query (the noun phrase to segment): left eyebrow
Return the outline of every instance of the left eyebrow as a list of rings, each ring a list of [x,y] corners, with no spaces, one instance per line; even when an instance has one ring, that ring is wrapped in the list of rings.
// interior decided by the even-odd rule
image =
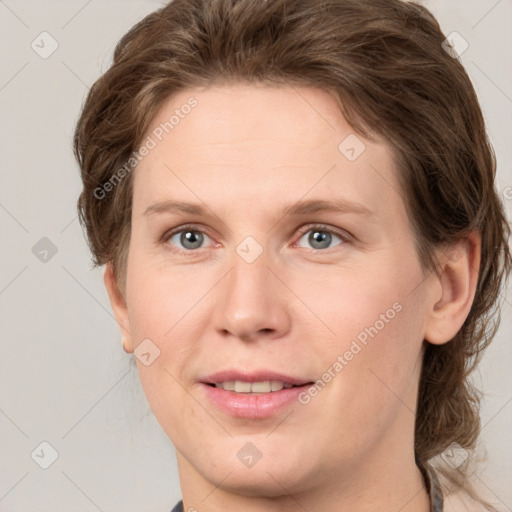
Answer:
[[[322,212],[343,213],[354,213],[369,216],[375,214],[368,208],[362,204],[343,199],[337,200],[311,200],[301,201],[290,206],[284,209],[283,215],[291,215],[296,216],[305,215]]]

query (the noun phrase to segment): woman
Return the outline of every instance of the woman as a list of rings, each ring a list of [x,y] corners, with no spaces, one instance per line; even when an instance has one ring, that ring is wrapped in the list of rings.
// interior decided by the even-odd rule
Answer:
[[[135,354],[144,391],[156,417],[176,449],[183,499],[173,511],[261,510],[398,511],[482,510],[486,507],[466,477],[479,430],[478,399],[467,377],[496,330],[487,320],[496,310],[500,287],[510,268],[509,230],[494,187],[495,161],[472,84],[432,15],[422,6],[397,0],[274,0],[176,0],[138,23],[117,45],[112,66],[92,87],[76,129],[75,148],[84,183],[78,207],[96,263],[105,266],[105,285],[122,332],[124,349]]]

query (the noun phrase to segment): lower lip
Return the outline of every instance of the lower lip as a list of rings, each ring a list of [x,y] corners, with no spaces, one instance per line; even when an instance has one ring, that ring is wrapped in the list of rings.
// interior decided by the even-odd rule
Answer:
[[[289,388],[285,388],[279,391],[258,394],[238,393],[202,383],[202,385],[209,400],[222,411],[232,416],[257,419],[271,417],[286,407],[297,401],[300,394],[309,388],[313,384]]]

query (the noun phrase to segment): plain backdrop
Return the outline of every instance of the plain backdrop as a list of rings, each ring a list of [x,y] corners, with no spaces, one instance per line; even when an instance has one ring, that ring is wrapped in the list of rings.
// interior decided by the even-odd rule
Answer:
[[[132,358],[122,351],[120,332],[113,318],[100,269],[91,269],[90,255],[76,215],[76,201],[82,185],[71,149],[72,131],[89,86],[108,68],[115,43],[136,22],[163,3],[155,0],[78,0],[56,1],[0,0],[0,41],[1,183],[0,192],[1,258],[0,291],[1,326],[0,377],[0,512],[76,511],[81,512],[169,511],[181,496],[173,448],[148,408]],[[432,0],[425,3],[438,18],[445,34],[457,31],[469,45],[461,57],[479,95],[499,164],[497,184],[509,213],[512,208],[511,136],[512,130],[511,0]],[[511,360],[512,296],[504,292],[503,320],[498,336],[488,351],[475,378],[483,389],[481,449],[488,454],[478,477],[503,511],[512,511],[512,446],[510,431],[512,412]]]

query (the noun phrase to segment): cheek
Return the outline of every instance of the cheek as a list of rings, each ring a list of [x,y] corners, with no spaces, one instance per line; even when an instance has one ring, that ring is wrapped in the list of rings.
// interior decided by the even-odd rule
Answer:
[[[212,303],[215,304],[215,285],[219,280],[219,269],[210,268],[206,265],[201,268],[171,266],[167,264],[153,263],[149,257],[140,252],[133,251],[128,268],[129,277],[127,291],[131,333],[135,346],[143,340],[149,339],[157,346],[160,353],[153,363],[147,367],[137,360],[141,383],[149,403],[156,417],[165,429],[170,428],[181,418],[192,420],[202,411],[194,408],[189,394],[191,363],[200,359],[201,351],[205,349],[199,341],[208,336],[207,330],[211,324]]]
[[[306,308],[303,307],[304,315],[311,317],[326,336],[318,339],[322,346],[338,350],[349,347],[351,340],[358,339],[363,344],[369,340],[390,332],[395,325],[401,322],[404,316],[402,311],[408,298],[408,283],[412,280],[406,275],[401,275],[390,265],[380,268],[362,268],[350,267],[331,269],[321,278],[316,275],[287,276],[290,286],[301,299]]]
[[[311,336],[315,349],[312,353],[316,368],[322,373],[322,380],[330,380],[331,403],[351,403],[351,411],[359,410],[361,415],[372,415],[386,404],[396,403],[396,395],[404,396],[418,361],[423,339],[425,303],[421,285],[415,289],[416,284],[420,283],[423,276],[415,259],[411,258],[409,264],[392,261],[360,269],[354,268],[336,272],[321,280],[317,278],[308,280],[308,286],[297,281],[295,289],[309,307],[330,329],[326,336]],[[367,407],[371,402],[376,408]],[[324,327],[316,320],[318,327]]]
[[[206,271],[199,272],[195,269],[185,268],[164,263],[154,263],[149,256],[135,251],[130,260],[128,268],[128,282],[127,291],[131,331],[140,337],[153,337],[155,342],[163,345],[187,324],[194,315],[205,291],[211,289]],[[134,340],[135,344],[141,340]]]
[[[324,450],[335,457],[357,457],[374,446],[385,432],[393,425],[399,416],[407,422],[414,422],[415,401],[417,393],[413,376],[420,363],[421,339],[421,326],[416,317],[417,309],[412,301],[403,301],[390,304],[386,293],[378,299],[370,294],[365,302],[361,296],[358,301],[346,302],[347,312],[336,324],[334,316],[331,321],[337,333],[336,342],[327,347],[318,345],[317,352],[322,351],[321,373],[320,380],[329,382],[305,407],[310,409],[312,415],[323,419],[321,427],[326,440],[343,437],[334,450],[330,441]],[[387,322],[379,317],[384,314]]]

